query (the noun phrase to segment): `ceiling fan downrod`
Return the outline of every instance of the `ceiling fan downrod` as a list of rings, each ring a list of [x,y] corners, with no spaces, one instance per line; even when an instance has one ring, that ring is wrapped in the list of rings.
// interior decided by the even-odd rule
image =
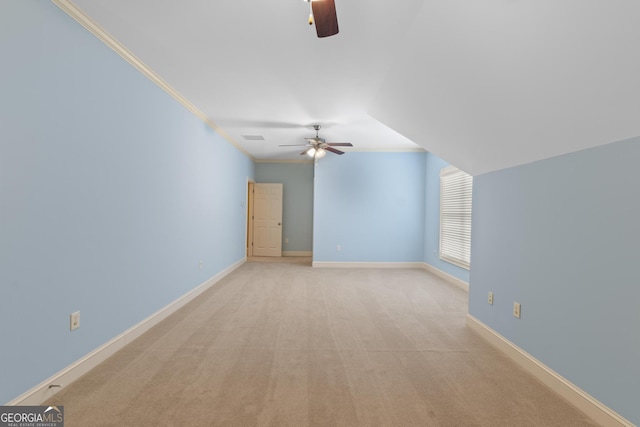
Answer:
[[[309,12],[308,23],[309,25],[313,25],[314,21],[313,16],[313,11],[312,7],[311,0],[304,0],[309,3]]]

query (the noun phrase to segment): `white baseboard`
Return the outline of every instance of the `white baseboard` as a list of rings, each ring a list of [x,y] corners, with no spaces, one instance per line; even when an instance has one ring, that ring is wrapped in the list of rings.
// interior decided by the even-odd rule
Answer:
[[[246,262],[246,258],[243,258],[166,306],[94,350],[44,381],[6,404],[12,406],[20,406],[39,405],[49,399],[61,390],[101,363],[154,326],[182,307]],[[50,385],[57,385],[51,389]]]
[[[386,268],[390,269],[407,268],[422,268],[423,262],[332,262],[312,261],[312,267],[331,268]]]
[[[311,257],[312,255],[312,251],[283,251],[281,256],[296,257]]]
[[[469,293],[469,284],[466,282],[427,263],[422,263],[422,267],[426,270],[464,290]]]
[[[312,261],[312,267],[329,268],[387,268],[391,269],[400,268],[418,268],[423,269],[468,292],[469,290],[469,284],[466,282],[424,262],[332,262]]]
[[[333,262],[313,261],[311,266],[322,268],[387,268],[391,269],[402,268],[419,268],[428,271],[450,283],[462,289],[467,292],[469,291],[469,285],[468,283],[441,270],[440,270],[433,266],[423,262]]]
[[[633,424],[567,380],[551,369],[470,314],[467,314],[467,325],[487,341],[543,383],[595,421],[603,426],[620,427],[634,427]]]

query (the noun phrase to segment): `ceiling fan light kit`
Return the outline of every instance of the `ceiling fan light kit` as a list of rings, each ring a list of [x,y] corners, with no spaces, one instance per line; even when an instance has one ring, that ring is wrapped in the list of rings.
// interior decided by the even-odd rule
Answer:
[[[312,4],[311,0],[304,0],[309,3],[309,12],[308,23],[309,25],[313,25],[314,22],[313,17],[313,13]]]
[[[310,148],[306,150],[306,154],[310,157],[315,158],[316,160],[325,156],[326,154],[326,150],[320,147],[316,148],[314,147],[310,147]]]

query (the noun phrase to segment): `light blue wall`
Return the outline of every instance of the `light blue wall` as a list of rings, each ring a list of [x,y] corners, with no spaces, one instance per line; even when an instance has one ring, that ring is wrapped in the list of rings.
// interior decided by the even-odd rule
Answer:
[[[472,263],[469,311],[474,316],[615,411],[640,426],[640,284],[638,270],[640,255],[640,137],[629,140],[526,165],[475,177],[474,184],[472,243]],[[522,317],[519,321],[511,315],[513,301],[522,303]],[[488,290],[495,294],[493,307],[486,303]]]
[[[49,1],[0,1],[0,247],[0,404],[11,400],[244,257],[245,215],[246,178],[253,175],[253,162],[220,137]],[[81,328],[70,333],[69,313],[81,310]]]
[[[313,177],[314,167],[313,163],[284,163],[257,163],[255,172],[256,182],[261,183],[283,183],[283,251],[295,251],[312,252],[313,212]],[[284,242],[287,237],[289,242]]]
[[[314,261],[327,262],[423,262],[424,240],[425,153],[372,153],[350,152],[342,156],[328,155],[319,161],[315,171],[314,212]],[[336,245],[341,245],[342,251],[336,252]]]
[[[425,201],[426,205],[425,212],[425,237],[424,262],[468,283],[469,281],[469,271],[447,262],[440,259],[439,254],[440,212],[440,170],[450,165],[448,163],[431,153],[426,153],[426,188]]]

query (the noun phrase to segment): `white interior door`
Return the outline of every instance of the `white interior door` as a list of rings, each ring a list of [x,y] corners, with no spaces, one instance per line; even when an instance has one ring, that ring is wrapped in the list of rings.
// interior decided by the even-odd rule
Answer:
[[[254,186],[254,229],[253,236],[254,240],[253,251],[253,256],[271,256],[280,257],[282,254],[282,213],[283,185],[280,183],[274,183],[262,184],[256,183]]]

